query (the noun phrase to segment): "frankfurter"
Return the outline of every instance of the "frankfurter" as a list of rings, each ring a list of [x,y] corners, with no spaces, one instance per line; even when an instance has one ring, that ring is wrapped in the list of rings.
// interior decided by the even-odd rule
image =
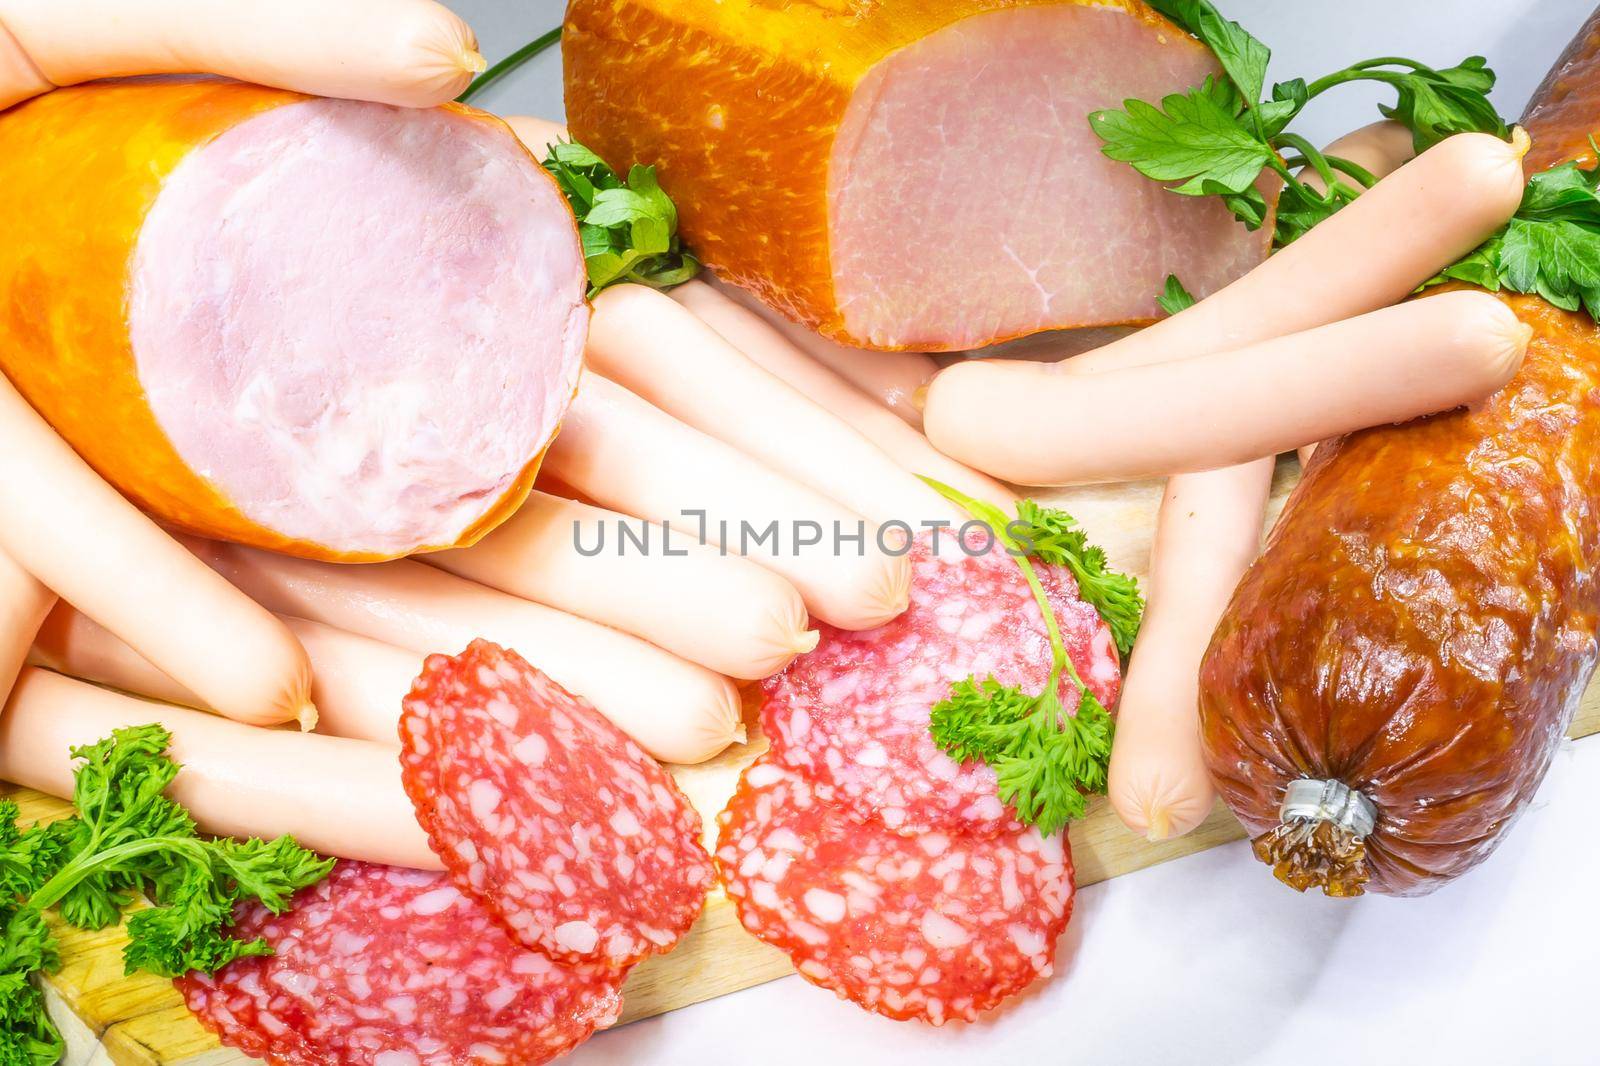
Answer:
[[[422,655],[305,619],[279,616],[305,648],[313,668],[312,695],[318,707],[317,733],[396,744],[399,708],[421,666]],[[121,640],[66,603],[58,604],[40,628],[27,660],[32,665],[155,700],[209,710],[203,700],[151,664]]]
[[[939,371],[939,364],[927,353],[908,351],[872,351],[847,347],[826,338],[784,317],[741,288],[713,281],[717,290],[758,315],[814,360],[845,379],[886,407],[915,429],[923,430],[924,417],[920,398],[924,389]]]
[[[1259,552],[1264,510],[1274,465],[1269,461],[1172,478],[1167,484],[1160,506],[1151,558],[1146,608],[1117,709],[1117,730],[1110,761],[1107,794],[1113,809],[1128,828],[1155,841],[1186,834],[1201,824],[1216,799],[1202,758],[1196,709],[1198,669],[1206,644],[1242,573]]]
[[[910,569],[902,548],[890,543],[902,530],[876,526],[840,504],[765,467],[722,442],[681,423],[611,381],[592,373],[587,374],[562,432],[547,458],[546,469],[563,483],[610,509],[655,521],[744,556],[787,579],[800,592],[811,615],[842,629],[870,629],[901,613],[909,603]],[[838,551],[832,541],[836,534],[852,539]]]
[[[429,107],[453,100],[485,65],[470,27],[433,0],[348,0],[332,5],[306,0],[220,5],[202,0],[0,0],[0,109],[54,88],[99,78],[168,73],[216,73],[244,81],[323,96],[343,97],[411,107]]]
[[[632,519],[579,502],[535,491],[515,516],[472,548],[430,554],[422,560],[459,576],[640,637],[676,655],[733,678],[756,680],[780,671],[792,658],[816,646],[819,634],[810,628],[801,594],[783,578],[739,556],[727,555],[695,540],[687,529],[669,533],[662,525]]]
[[[503,117],[503,119],[533,156],[542,161],[556,143],[570,139],[565,126],[548,120],[532,116],[516,115]]]
[[[1020,473],[1049,483],[1072,478],[1077,456],[1069,451],[1078,434],[1058,416],[1085,373],[1130,367],[1234,349],[1372,311],[1398,301],[1440,267],[1467,253],[1513,214],[1520,200],[1526,135],[1509,144],[1486,134],[1461,134],[1442,141],[1390,175],[1350,205],[1213,296],[1130,337],[1061,364],[976,360],[953,365],[936,375],[926,396],[926,430],[933,445],[968,465],[1003,478]]]
[[[770,323],[710,284],[696,280],[670,289],[670,295],[753,361],[823,408],[845,421],[909,472],[928,476],[1009,511],[1016,496],[1003,485],[945,456],[907,422],[830,369],[809,357]]]
[[[958,525],[966,517],[926,485],[894,464],[887,454],[848,425],[753,362],[704,322],[663,293],[640,285],[618,285],[597,295],[586,354],[589,366],[668,414],[733,446],[775,470],[879,522],[897,519],[918,525],[925,519],[943,519]]]
[[[216,78],[108,80],[52,92],[0,113],[0,370],[99,474],[149,514],[185,531],[317,558],[360,562],[471,543],[521,504],[577,383],[588,317],[584,261],[572,214],[553,182],[498,118],[458,105],[423,110],[327,99]]]
[[[1223,798],[1254,838],[1254,852],[1288,886],[1336,895],[1428,893],[1488,858],[1534,795],[1595,667],[1600,565],[1600,406],[1600,327],[1587,315],[1560,311],[1534,296],[1507,296],[1506,303],[1535,333],[1520,371],[1506,388],[1468,409],[1323,442],[1256,564],[1245,575],[1212,639],[1200,672],[1201,724],[1206,760]],[[1537,95],[1525,119],[1535,146],[1529,167],[1556,164],[1600,123],[1600,14],[1591,17]]]
[[[298,720],[307,729],[316,719],[310,695],[311,669],[304,651],[283,624],[206,568],[106,484],[50,428],[6,380],[0,380],[0,550],[58,594],[129,643],[153,663],[226,716],[258,725]]]
[[[1066,452],[1014,450],[1001,473],[1023,484],[1063,484],[1129,480],[1222,467],[1272,455],[1366,426],[1399,422],[1480,399],[1502,386],[1519,366],[1530,333],[1502,303],[1482,293],[1455,292],[1387,308],[1224,352],[1074,376],[1070,389],[1058,390],[1049,447]]]
[[[1385,120],[1370,124],[1339,138],[1326,147],[1325,154],[1342,158],[1355,163],[1380,180],[1415,156],[1415,143],[1411,132],[1398,122]],[[1327,185],[1313,168],[1302,168],[1298,176],[1304,183],[1321,191]],[[1315,448],[1314,444],[1297,448],[1302,470],[1308,464]]]
[[[339,857],[424,869],[440,869],[401,785],[395,745],[246,726],[199,711],[141,700],[33,667],[25,667],[0,718],[0,778],[62,798],[73,797],[71,747],[90,744],[125,726],[158,722],[172,732],[172,757],[183,766],[169,793],[189,810],[203,830],[220,835],[271,837],[291,833],[302,845]]]
[[[704,761],[743,737],[740,697],[732,682],[627,634],[512,596],[410,560],[355,566],[325,564],[214,542],[185,539],[191,551],[252,597],[273,610],[316,621],[422,654],[462,647],[479,636],[519,651],[566,688],[585,698],[659,760],[688,763]]]
[[[1168,481],[1158,516],[1143,623],[1118,706],[1118,731],[1110,762],[1108,795],[1113,809],[1131,830],[1157,840],[1184,834],[1196,828],[1211,810],[1216,796],[1201,750],[1197,712],[1199,663],[1211,635],[1243,573],[1260,551],[1263,512],[1270,490],[1275,462],[1263,459],[1229,469],[1177,476]],[[1381,179],[1412,156],[1412,135],[1397,123],[1381,121],[1333,142],[1326,151],[1356,162]]]
[[[5,554],[0,551],[0,691],[8,691],[27,657],[29,646],[56,602],[57,597]]]

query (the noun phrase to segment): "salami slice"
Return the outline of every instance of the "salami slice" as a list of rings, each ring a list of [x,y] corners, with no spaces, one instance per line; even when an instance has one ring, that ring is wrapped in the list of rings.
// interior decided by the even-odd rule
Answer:
[[[237,960],[210,976],[193,972],[175,981],[190,1010],[227,1045],[280,1066],[463,1066],[544,1063],[564,1054],[619,1016],[623,971],[599,965],[565,965],[515,943],[491,914],[461,893],[445,875],[356,862],[341,862],[325,880],[300,892],[288,912],[276,916],[257,904],[244,909],[234,928],[238,936],[265,938],[276,954]]]
[[[795,772],[762,758],[748,770],[722,818],[717,860],[722,880],[746,930],[787,953],[803,977],[879,1014],[902,1020],[916,1018],[938,1025],[952,1018],[970,1020],[1051,972],[1055,944],[1070,916],[1074,887],[1070,858],[1063,834],[1043,838],[1034,828],[1008,831],[986,838],[939,832],[910,836],[835,811],[827,794]]]
[[[930,711],[959,680],[975,675],[1038,692],[1048,678],[1051,655],[1043,618],[1018,565],[1002,548],[970,556],[946,530],[934,552],[930,533],[921,534],[912,545],[913,582],[909,609],[888,624],[871,630],[853,632],[822,625],[819,646],[764,684],[762,723],[774,757],[835,792],[859,817],[875,817],[900,831],[953,830],[990,834],[1020,828],[997,798],[994,772],[982,763],[957,764],[934,745],[929,732]],[[1074,578],[1062,568],[1036,566],[1073,663],[1096,696],[1109,708],[1121,684],[1119,661],[1109,627],[1079,596]],[[1076,706],[1075,692],[1064,678],[1061,691],[1067,707]],[[966,543],[968,551],[983,546],[972,533]]]
[[[480,639],[457,656],[430,655],[402,708],[402,781],[435,850],[462,889],[498,914],[518,941],[559,959],[624,966],[674,945],[699,916],[713,872],[701,841],[701,819],[660,765],[584,700],[575,697],[517,655]]]

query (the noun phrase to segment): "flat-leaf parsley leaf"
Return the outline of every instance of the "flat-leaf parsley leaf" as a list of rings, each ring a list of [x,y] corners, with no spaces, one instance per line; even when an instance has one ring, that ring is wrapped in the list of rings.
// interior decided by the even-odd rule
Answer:
[[[699,262],[683,247],[677,233],[678,217],[674,202],[660,189],[654,166],[633,165],[625,181],[592,151],[578,143],[565,141],[550,145],[542,165],[555,179],[577,218],[589,279],[591,297],[612,284],[632,282],[665,289],[692,279],[699,271]]]
[[[1376,179],[1354,162],[1326,154],[1287,128],[1311,100],[1335,86],[1356,81],[1378,82],[1395,89],[1395,104],[1380,106],[1381,113],[1410,129],[1418,152],[1458,132],[1478,131],[1506,137],[1508,128],[1487,98],[1496,78],[1482,57],[1473,56],[1452,67],[1435,69],[1408,59],[1388,56],[1355,64],[1313,81],[1297,78],[1273,84],[1269,97],[1262,99],[1271,50],[1206,0],[1152,0],[1152,6],[1212,50],[1223,69],[1223,78],[1163,99],[1158,107],[1142,100],[1125,100],[1122,108],[1094,112],[1089,119],[1108,157],[1124,162],[1182,195],[1216,195],[1248,229],[1257,230],[1268,219],[1264,174],[1272,173],[1281,187],[1275,219],[1273,246],[1282,248],[1346,205]],[[1319,176],[1321,187],[1304,182],[1296,172],[1304,166]]]
[[[1538,295],[1553,305],[1572,312],[1581,308],[1600,321],[1600,165],[1586,170],[1571,161],[1531,176],[1519,207],[1512,219],[1479,247],[1425,283],[1424,288],[1457,279],[1493,291],[1503,290]]]

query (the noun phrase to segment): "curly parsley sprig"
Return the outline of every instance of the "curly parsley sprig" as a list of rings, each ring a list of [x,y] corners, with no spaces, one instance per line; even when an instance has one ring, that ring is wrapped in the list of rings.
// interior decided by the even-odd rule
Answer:
[[[1285,246],[1350,202],[1376,179],[1353,161],[1328,155],[1287,128],[1311,100],[1336,86],[1359,81],[1377,82],[1395,89],[1396,102],[1379,110],[1411,131],[1418,152],[1457,132],[1479,131],[1505,137],[1509,129],[1487,98],[1496,78],[1482,57],[1474,56],[1453,67],[1437,69],[1397,56],[1364,61],[1309,82],[1301,78],[1275,83],[1264,97],[1271,50],[1237,23],[1224,18],[1208,0],[1151,0],[1151,5],[1214,52],[1225,74],[1186,92],[1168,95],[1158,105],[1127,99],[1122,108],[1094,112],[1089,119],[1109,158],[1128,163],[1153,180],[1176,183],[1171,191],[1188,196],[1216,196],[1252,231],[1264,224],[1270,211],[1258,184],[1264,172],[1273,172],[1282,186],[1276,209],[1273,246]],[[1306,167],[1322,178],[1320,191],[1297,176]]]
[[[1067,653],[1055,614],[1030,558],[1069,568],[1077,578],[1082,596],[1105,616],[1122,651],[1131,646],[1143,604],[1133,579],[1108,569],[1103,551],[1089,544],[1070,515],[1026,501],[1019,502],[1017,518],[925,476],[924,482],[988,526],[1022,571],[1043,617],[1051,649],[1051,670],[1042,691],[1033,695],[990,678],[957,681],[948,697],[931,708],[930,731],[937,746],[959,762],[979,760],[996,770],[998,798],[1013,808],[1019,821],[1051,834],[1086,813],[1086,796],[1104,792],[1114,728],[1110,714],[1085,684]],[[1064,676],[1078,692],[1076,708],[1069,714],[1061,703],[1060,686]]]
[[[34,975],[59,967],[59,949],[43,915],[53,908],[67,924],[97,930],[115,923],[141,893],[154,904],[132,914],[127,923],[126,972],[144,970],[169,978],[194,969],[210,972],[242,956],[271,954],[265,940],[240,941],[228,933],[236,904],[253,900],[280,914],[296,891],[322,879],[334,865],[285,837],[270,841],[202,838],[187,810],[164,794],[180,768],[165,754],[171,737],[159,723],[121,729],[98,743],[73,749],[75,816],[22,829],[16,802],[0,799],[0,1063],[46,1066],[59,1060],[63,1041],[46,1013]]]

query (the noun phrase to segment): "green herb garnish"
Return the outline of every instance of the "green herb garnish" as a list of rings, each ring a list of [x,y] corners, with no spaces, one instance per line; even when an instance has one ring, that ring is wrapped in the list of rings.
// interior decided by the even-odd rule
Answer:
[[[1355,162],[1327,154],[1286,127],[1313,99],[1336,86],[1357,81],[1379,82],[1395,89],[1397,102],[1379,111],[1410,129],[1418,152],[1457,132],[1478,131],[1506,137],[1509,129],[1486,98],[1496,76],[1477,55],[1451,68],[1435,69],[1405,58],[1386,57],[1355,64],[1313,81],[1298,79],[1275,83],[1264,97],[1270,50],[1236,23],[1225,19],[1208,0],[1151,0],[1153,7],[1213,50],[1225,76],[1163,99],[1159,107],[1140,100],[1126,100],[1122,109],[1097,110],[1089,119],[1109,158],[1128,163],[1153,180],[1176,183],[1171,191],[1190,196],[1217,196],[1251,231],[1261,227],[1268,215],[1268,203],[1257,185],[1264,171],[1272,171],[1283,182],[1275,218],[1274,247],[1286,245],[1351,201],[1376,179]],[[1301,180],[1295,172],[1308,167],[1322,179],[1321,190]]]
[[[577,220],[588,273],[590,299],[609,285],[630,282],[666,289],[692,279],[701,269],[695,257],[683,248],[677,234],[677,210],[671,199],[659,187],[654,166],[632,166],[625,181],[591,150],[578,143],[567,141],[550,145],[541,165],[555,178]],[[558,25],[487,69],[457,99],[467,103],[560,40],[563,29]]]
[[[1158,305],[1169,315],[1175,315],[1198,302],[1175,275],[1169,274],[1166,279],[1163,292],[1156,297]]]
[[[1007,532],[1022,551],[1046,564],[1065,567],[1074,575],[1082,599],[1095,609],[1108,624],[1119,652],[1125,657],[1129,654],[1139,629],[1145,604],[1135,578],[1110,569],[1103,549],[1088,542],[1086,535],[1072,516],[1061,510],[1043,507],[1028,498],[1017,503],[1018,519],[1009,524]]]
[[[1531,176],[1514,217],[1479,247],[1424,284],[1424,288],[1457,279],[1493,291],[1505,290],[1537,295],[1555,306],[1572,312],[1581,308],[1600,321],[1600,165],[1585,171],[1569,161]]]
[[[1106,617],[1120,648],[1125,638],[1130,647],[1143,604],[1133,580],[1107,569],[1103,551],[1087,544],[1071,516],[1027,501],[1019,502],[1017,518],[1011,519],[999,509],[924,476],[925,483],[987,525],[1020,567],[1044,619],[1052,653],[1051,670],[1042,691],[1034,696],[990,678],[961,680],[931,711],[930,730],[936,745],[957,761],[980,760],[996,770],[998,798],[1012,807],[1018,819],[1050,835],[1086,813],[1086,796],[1104,792],[1114,727],[1109,713],[1084,683],[1067,653],[1053,609],[1029,557],[1070,568],[1079,581],[1081,595]],[[1064,676],[1079,693],[1073,714],[1063,708],[1059,689]]]
[[[633,282],[666,289],[692,279],[699,272],[699,263],[681,244],[677,234],[677,210],[671,199],[659,187],[654,166],[633,165],[625,182],[591,150],[572,141],[552,144],[542,166],[553,175],[577,218],[590,284],[590,298],[610,284]]]
[[[237,958],[272,953],[265,940],[241,941],[228,935],[234,909],[241,902],[256,901],[279,914],[296,891],[322,879],[334,865],[283,837],[270,842],[202,839],[187,811],[164,794],[180,768],[165,754],[171,737],[158,723],[117,730],[99,743],[73,749],[75,816],[22,829],[14,800],[0,801],[0,1064],[48,1064],[58,1061],[64,1045],[47,1014],[33,975],[58,968],[60,951],[43,915],[52,908],[70,925],[96,930],[115,923],[141,893],[154,905],[134,912],[127,921],[126,973],[144,970],[169,978],[197,968],[209,973]]]

